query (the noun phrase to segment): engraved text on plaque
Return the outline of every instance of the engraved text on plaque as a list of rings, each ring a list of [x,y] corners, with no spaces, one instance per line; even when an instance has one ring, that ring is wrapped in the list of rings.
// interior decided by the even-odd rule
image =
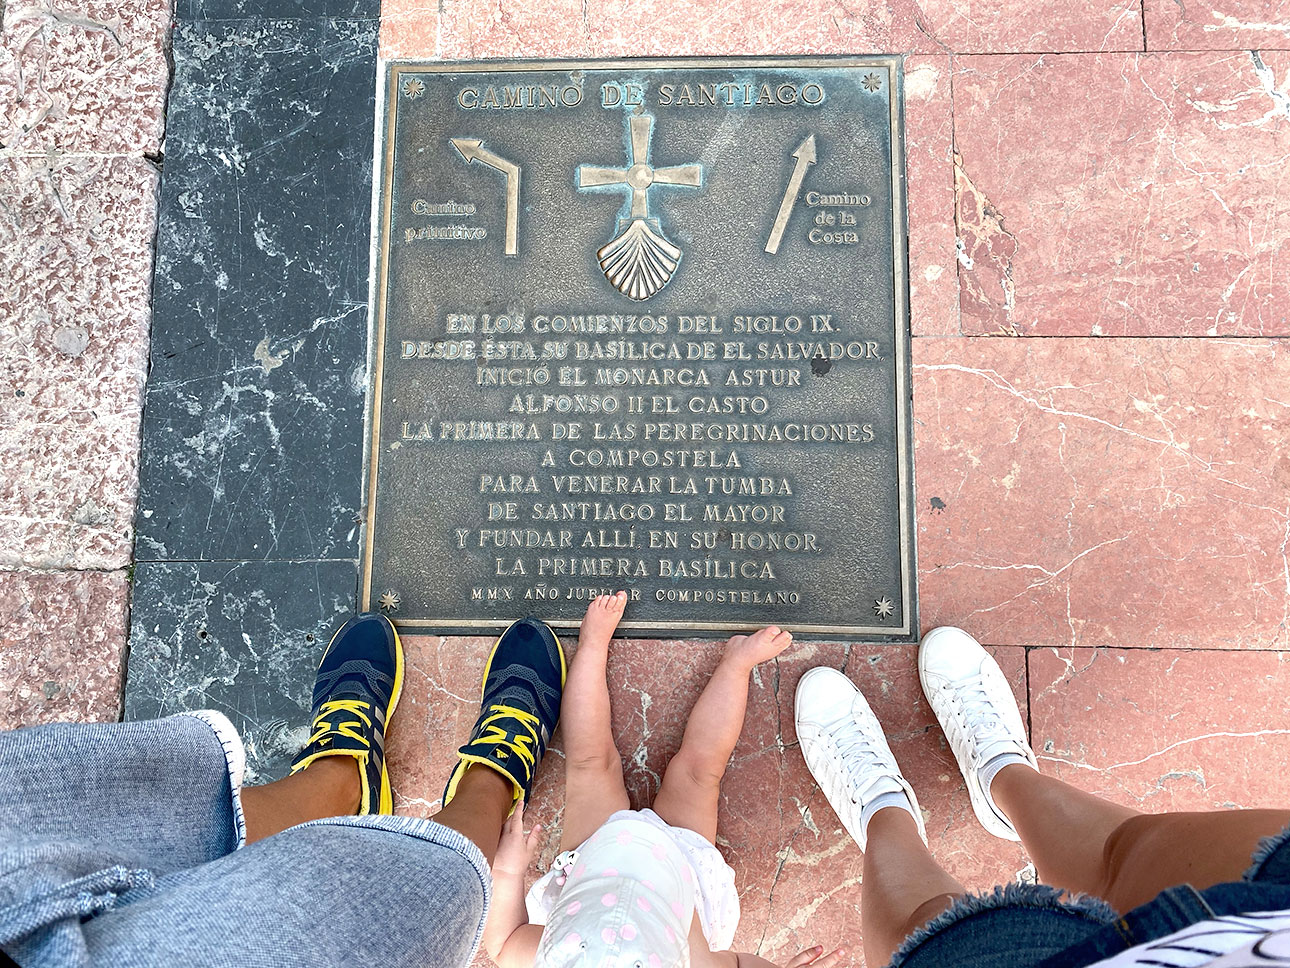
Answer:
[[[808,635],[882,640],[915,636],[907,299],[899,58],[867,58],[389,65],[384,86],[384,130],[379,169],[367,519],[361,593],[364,608],[382,608],[402,625],[444,631],[495,630],[528,613],[565,627],[575,626],[592,594],[626,588],[631,599],[623,629],[628,635],[719,634],[778,623]]]

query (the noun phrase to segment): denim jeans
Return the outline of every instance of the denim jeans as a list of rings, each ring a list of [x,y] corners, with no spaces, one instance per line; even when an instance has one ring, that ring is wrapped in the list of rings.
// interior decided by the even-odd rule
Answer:
[[[891,968],[1084,968],[1142,943],[1158,939],[1199,922],[1233,914],[1290,909],[1290,828],[1258,845],[1252,865],[1240,881],[1218,885],[1199,891],[1185,885],[1169,888],[1149,902],[1121,916],[1100,899],[1088,897],[1069,898],[1056,889],[1042,885],[1013,884],[987,895],[967,895],[906,939],[891,961]]]
[[[216,712],[137,723],[38,726],[0,734],[0,948],[23,968],[101,965],[122,968],[193,966],[304,968],[332,965],[460,967],[470,963],[479,944],[490,896],[490,873],[481,852],[460,833],[426,820],[398,817],[344,817],[303,824],[246,847],[240,800],[242,747],[230,722]]]

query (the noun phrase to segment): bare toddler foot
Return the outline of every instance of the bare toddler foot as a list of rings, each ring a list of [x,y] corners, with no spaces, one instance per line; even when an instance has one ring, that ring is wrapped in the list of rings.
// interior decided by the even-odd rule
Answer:
[[[627,594],[624,590],[614,594],[597,596],[589,604],[579,630],[579,647],[590,644],[603,647],[607,646],[623,614],[627,600]]]
[[[792,642],[791,633],[776,626],[769,626],[749,635],[735,635],[727,643],[723,658],[741,663],[751,668],[759,663],[775,657],[784,651]]]

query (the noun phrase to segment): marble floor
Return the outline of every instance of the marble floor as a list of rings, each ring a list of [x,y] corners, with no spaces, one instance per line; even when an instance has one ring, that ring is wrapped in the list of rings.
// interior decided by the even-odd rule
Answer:
[[[317,642],[354,603],[366,294],[372,83],[379,58],[583,57],[685,54],[904,53],[921,624],[961,624],[990,646],[1010,677],[1045,772],[1144,810],[1286,805],[1290,795],[1290,465],[1290,75],[1290,0],[896,0],[842,5],[825,0],[674,4],[651,0],[269,0],[8,0],[0,61],[0,728],[215,705],[236,715],[263,777],[278,771],[296,743]],[[790,705],[797,678],[815,663],[841,667],[870,697],[925,808],[933,852],[971,888],[1016,877],[1028,858],[977,827],[951,756],[918,689],[913,647],[802,643],[759,672],[722,803],[721,842],[737,872],[744,913],[738,941],[770,957],[859,938],[860,855],[809,778],[794,742]],[[469,725],[485,639],[410,637],[408,690],[391,747],[399,812],[433,814],[453,747]],[[633,798],[647,804],[717,651],[712,643],[623,641],[611,659],[615,724]],[[559,736],[537,786],[538,820],[559,826],[561,781]]]

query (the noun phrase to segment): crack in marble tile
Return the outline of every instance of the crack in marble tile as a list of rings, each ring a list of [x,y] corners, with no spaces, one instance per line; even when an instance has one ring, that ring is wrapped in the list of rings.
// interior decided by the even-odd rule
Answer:
[[[930,364],[920,363],[914,365],[914,370],[962,372],[980,377],[996,387],[1014,396],[1043,413],[1088,421],[1105,427],[1115,432],[1139,439],[1175,451],[1190,461],[1194,461],[1207,471],[1213,471],[1214,462],[1205,460],[1190,452],[1188,444],[1181,444],[1175,440],[1165,440],[1138,433],[1125,427],[1091,415],[1050,406],[1020,390],[995,371],[979,369],[958,364]]]
[[[1162,748],[1137,759],[1105,765],[1094,765],[1083,761],[1045,754],[1037,756],[1041,760],[1061,764],[1082,770],[1103,773],[1109,773],[1116,770],[1139,765],[1181,747],[1216,738],[1256,738],[1266,736],[1290,736],[1290,729],[1266,729],[1250,731],[1219,731],[1198,735],[1173,742]]]

